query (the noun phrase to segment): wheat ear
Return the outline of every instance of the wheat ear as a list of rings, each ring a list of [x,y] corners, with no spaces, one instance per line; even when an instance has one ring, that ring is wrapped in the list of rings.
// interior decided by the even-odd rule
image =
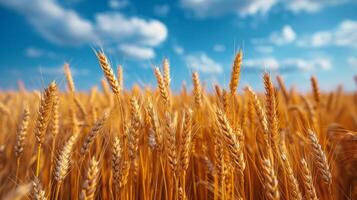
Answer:
[[[264,80],[265,89],[266,103],[266,113],[268,125],[269,135],[269,141],[273,150],[276,152],[277,147],[279,143],[278,130],[278,122],[276,106],[276,101],[275,90],[269,74],[265,73],[263,78]]]
[[[302,167],[303,185],[304,190],[305,194],[305,199],[308,200],[318,200],[313,182],[312,176],[308,166],[305,160],[306,159],[302,159],[301,161]]]
[[[99,172],[100,174],[99,168],[99,164],[97,160],[94,157],[90,160],[88,170],[86,176],[86,178],[82,185],[81,199],[84,200],[94,200],[95,198],[96,189],[99,177]]]
[[[176,175],[177,171],[178,164],[177,151],[176,146],[177,148],[176,139],[176,134],[175,123],[171,116],[167,111],[165,114],[165,122],[166,140],[166,147],[167,145],[166,151],[168,158],[169,165],[171,169],[173,175]]]
[[[202,90],[199,78],[198,72],[193,72],[192,75],[193,87],[194,85],[193,90],[194,98],[196,107],[199,108],[202,106]]]
[[[248,86],[247,88],[246,86],[246,90],[250,96],[259,121],[261,125],[265,135],[265,141],[267,145],[269,144],[268,135],[269,130],[268,129],[268,124],[264,110],[258,98],[258,97],[252,89]]]
[[[262,162],[262,167],[263,185],[266,199],[271,200],[276,200],[280,199],[280,195],[278,187],[278,181],[276,176],[272,165],[270,160],[268,159],[263,159]]]
[[[10,115],[11,113],[8,107],[5,105],[0,101],[0,113],[4,113],[6,115]]]
[[[117,80],[114,74],[111,66],[109,61],[104,53],[105,52],[97,52],[96,54],[99,61],[99,63],[103,71],[106,78],[110,85],[112,90],[115,95],[119,95],[120,90],[118,81]]]
[[[89,151],[90,147],[94,141],[99,132],[102,128],[104,125],[106,121],[109,116],[109,113],[107,112],[105,112],[101,118],[96,122],[89,133],[85,138],[81,149],[81,154],[84,155]]]
[[[231,72],[231,76],[230,83],[229,85],[231,94],[234,95],[238,87],[239,80],[240,76],[241,65],[243,56],[243,52],[240,50],[236,55],[234,60],[233,67]]]
[[[24,148],[24,141],[27,135],[28,131],[28,126],[30,117],[30,113],[28,108],[27,105],[26,105],[24,109],[21,124],[17,133],[16,137],[16,141],[14,149],[15,150],[16,162],[16,173],[15,180],[17,180],[18,176],[19,169],[20,165],[20,161]]]
[[[313,161],[317,167],[318,170],[321,176],[323,181],[327,184],[331,184],[332,180],[332,178],[328,163],[326,157],[326,156],[322,149],[320,144],[319,143],[315,133],[311,130],[309,128],[308,133],[308,137],[310,141],[312,148]]]
[[[55,199],[57,200],[61,186],[68,172],[70,167],[71,157],[73,150],[73,148],[76,142],[78,137],[78,133],[74,133],[68,140],[64,145],[59,154],[57,158],[54,174],[54,177],[57,182],[55,194]]]
[[[170,66],[169,61],[166,57],[163,61],[163,76],[164,82],[166,86],[168,91],[169,91],[171,81],[170,74]]]
[[[311,83],[313,94],[314,99],[317,105],[320,103],[320,95],[319,88],[317,80],[315,76],[312,76],[310,80],[311,80]]]
[[[123,67],[120,65],[117,66],[117,70],[118,86],[120,91],[123,91],[124,87],[123,71]]]
[[[140,135],[138,134],[140,133],[139,131],[141,124],[140,108],[139,107],[138,102],[135,97],[132,97],[130,101],[130,110],[131,124],[128,134],[129,132],[129,155],[132,161],[133,161],[136,159],[138,151],[139,139]]]
[[[39,179],[36,177],[35,177],[32,183],[33,187],[33,196],[34,200],[47,200],[45,193],[45,192],[42,188],[42,186]]]
[[[49,120],[52,106],[54,98],[54,95],[57,89],[56,83],[54,82],[53,82],[45,89],[44,94],[41,100],[38,114],[37,118],[37,122],[35,131],[35,135],[38,146],[37,149],[37,160],[36,171],[36,175],[38,178],[40,167],[40,161],[43,138],[48,125]]]
[[[284,82],[281,76],[278,75],[276,78],[279,85],[281,91],[284,97],[285,102],[288,103],[289,99],[289,95],[284,83]]]
[[[181,142],[180,140],[181,145],[180,158],[181,167],[181,171],[184,172],[186,171],[189,165],[190,157],[192,142],[192,111],[188,109],[185,113],[184,116],[184,120],[183,131],[181,135]]]
[[[147,111],[150,121],[151,129],[153,133],[154,138],[150,140],[152,141],[154,140],[158,150],[162,150],[162,137],[161,133],[159,129],[159,123],[157,114],[154,109],[151,101],[149,100],[148,104]]]
[[[289,199],[294,200],[302,200],[302,196],[301,191],[300,191],[298,182],[294,175],[293,169],[292,169],[288,159],[285,154],[286,153],[282,153],[281,156],[285,169],[286,169],[288,186],[289,198]]]
[[[17,133],[15,148],[15,154],[16,158],[20,158],[22,154],[24,147],[24,141],[28,132],[28,126],[30,117],[30,113],[28,108],[26,105],[23,112],[23,115],[22,119],[21,124]]]
[[[122,156],[122,149],[120,141],[118,137],[115,137],[112,144],[112,161],[113,177],[115,185],[118,191],[122,186],[123,188],[126,183],[127,183],[129,173],[130,165],[129,163],[123,161]]]
[[[242,135],[240,134],[242,134],[240,129],[237,129],[237,134],[234,133],[225,115],[221,110],[217,109],[216,112],[217,121],[217,125],[219,129],[222,134],[224,140],[228,147],[228,149],[235,165],[240,173],[240,175],[243,175],[243,172],[245,168],[245,164],[242,147],[238,140],[237,135]]]
[[[69,91],[72,93],[76,92],[75,91],[75,87],[72,75],[69,64],[67,63],[65,63],[64,66],[64,71],[67,82],[67,86]]]
[[[166,88],[165,83],[161,73],[158,67],[157,66],[154,70],[155,75],[157,80],[158,86],[162,100],[166,106],[170,105],[170,100],[169,95],[167,90],[167,86]]]

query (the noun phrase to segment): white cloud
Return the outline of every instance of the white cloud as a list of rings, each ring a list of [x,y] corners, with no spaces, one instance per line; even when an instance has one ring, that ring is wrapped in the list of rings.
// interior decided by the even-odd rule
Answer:
[[[282,29],[281,31],[277,32],[273,32],[270,36],[270,42],[276,45],[283,45],[291,43],[296,39],[296,34],[292,27],[289,25],[285,25]]]
[[[42,74],[44,75],[48,75],[57,76],[60,74],[64,74],[63,65],[64,64],[61,64],[54,67],[52,66],[41,66],[37,67],[37,71]],[[89,69],[83,68],[79,68],[71,66],[71,70],[72,76],[86,76],[90,74],[90,73]]]
[[[39,49],[32,47],[30,47],[26,49],[25,52],[26,56],[33,58],[38,58],[43,56],[43,51]]]
[[[222,1],[214,0],[181,0],[181,4],[183,8],[188,10],[192,12],[195,16],[199,18],[203,18],[213,16],[220,16],[226,14],[236,14],[241,16],[252,15],[259,13],[264,14],[268,12],[274,4],[275,5],[279,0],[243,0],[239,1],[235,0],[226,0]]]
[[[204,53],[198,53],[196,54],[192,54],[188,55],[185,57],[185,61],[188,67],[194,70],[199,71],[203,73],[222,73],[223,69],[222,66]]]
[[[217,52],[224,52],[226,49],[227,48],[223,45],[221,44],[217,44],[213,46],[213,50]]]
[[[332,65],[332,61],[327,58],[315,58],[311,59],[295,58],[288,58],[279,60],[273,57],[266,57],[264,58],[243,60],[243,67],[247,67],[247,69],[270,70],[297,70],[306,71],[322,69],[323,70],[327,70],[331,69]]]
[[[172,45],[174,46],[172,47],[174,52],[178,55],[183,55],[185,52],[183,47],[179,45],[175,44],[176,45]]]
[[[347,62],[350,67],[357,68],[357,57],[349,57],[347,60]]]
[[[191,13],[193,13],[195,17],[202,18],[211,17],[215,17],[230,14],[234,14],[242,16],[261,14],[263,15],[267,13],[274,7],[281,4],[283,8],[289,11],[296,13],[303,12],[307,12],[311,13],[319,11],[326,7],[350,2],[353,0],[181,0],[180,3],[182,7]]]
[[[26,17],[26,18],[35,29],[38,32],[45,38],[54,44],[73,46],[87,44],[101,44],[109,47],[124,44],[129,44],[144,48],[151,48],[161,44],[166,39],[168,34],[166,26],[162,22],[155,20],[148,20],[137,17],[127,17],[118,12],[98,13],[94,16],[94,21],[89,20],[82,17],[75,11],[61,6],[57,1],[49,0],[11,0],[13,1],[0,0],[0,4],[18,12]]]
[[[51,58],[57,58],[58,56],[57,54],[51,51],[47,51],[36,47],[29,47],[25,49],[25,54],[27,57],[34,58],[46,57]]]
[[[280,64],[275,58],[271,57],[266,57],[268,58],[250,59],[243,60],[243,68],[245,67],[257,69],[266,69],[277,70],[280,66]]]
[[[153,9],[154,13],[159,16],[163,17],[167,15],[168,14],[170,10],[170,6],[166,4],[162,4],[164,5],[155,5]]]
[[[132,42],[136,42],[143,45],[154,46],[158,45],[164,41],[167,37],[167,30],[166,26],[159,21],[155,20],[146,20],[136,17],[128,18],[119,13],[101,13],[96,15],[96,29],[100,34],[103,41],[110,40],[107,42],[121,42],[123,41],[128,42],[128,40]]]
[[[73,45],[77,45],[83,43],[83,41],[93,41],[95,40],[93,27],[90,21],[87,20],[80,17],[77,13],[72,10],[66,9],[63,8],[54,1],[48,0],[13,0],[11,1],[1,0],[0,3],[24,15],[26,18],[35,28],[40,34],[50,41],[58,44]]]
[[[320,31],[312,34],[313,35],[307,36],[306,36],[299,41],[298,42],[298,46],[313,47],[336,46],[346,46],[357,48],[357,21],[349,20],[345,20],[340,23],[337,27],[331,30]]]
[[[256,46],[255,49],[256,51],[264,54],[272,53],[274,50],[275,49],[271,46],[266,45],[262,45],[260,46]]]
[[[319,11],[325,7],[334,5],[341,4],[348,2],[348,0],[293,0],[289,0],[285,2],[285,5],[287,9],[295,13],[297,13],[302,12],[302,11],[311,13]]]
[[[119,9],[124,8],[128,6],[130,2],[127,0],[109,0],[108,2],[108,6],[113,9]]]
[[[123,44],[119,46],[119,50],[125,54],[127,56],[133,58],[146,60],[144,59],[151,59],[155,57],[155,53],[153,49],[149,47],[138,46],[134,45],[127,44]]]

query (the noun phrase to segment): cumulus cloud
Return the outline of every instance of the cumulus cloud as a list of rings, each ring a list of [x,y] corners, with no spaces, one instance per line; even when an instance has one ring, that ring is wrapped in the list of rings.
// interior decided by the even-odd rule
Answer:
[[[311,13],[319,11],[326,7],[346,3],[352,0],[239,0],[241,1],[235,0],[181,0],[181,6],[188,11],[194,14],[197,18],[215,17],[223,15],[231,14],[235,14],[241,16],[253,15],[260,14],[265,14],[269,12],[274,6],[281,5],[285,9],[295,13],[303,12],[307,12]]]
[[[260,46],[256,46],[255,49],[257,52],[265,54],[271,53],[275,50],[274,49],[272,46],[266,45],[258,45]]]
[[[298,40],[298,45],[308,47],[314,47],[335,46],[339,46],[352,47],[357,48],[357,21],[349,20],[345,20],[340,23],[337,27],[331,30],[320,31],[312,34],[313,35],[307,36],[306,36],[299,41]]]
[[[137,17],[127,17],[118,12],[98,13],[94,16],[94,21],[86,19],[73,10],[62,7],[57,1],[47,0],[11,0],[13,1],[0,0],[0,4],[18,12],[26,17],[26,18],[35,29],[40,34],[51,42],[56,44],[72,46],[97,43],[109,46],[121,44],[129,44],[144,48],[152,48],[160,44],[166,40],[168,34],[166,26],[162,22],[155,20],[148,20]]]
[[[55,53],[51,51],[44,50],[36,47],[29,47],[25,49],[25,54],[27,57],[34,58],[46,57],[51,58],[55,58],[59,56]]]
[[[350,67],[357,68],[357,57],[349,57],[347,60],[347,62]]]
[[[291,1],[286,1],[285,3],[285,7],[289,10],[295,13],[303,12],[307,12],[311,13],[319,11],[325,7],[331,6],[345,3],[350,1],[348,0],[293,0]]]
[[[64,64],[59,64],[61,65],[53,66],[38,66],[36,71],[44,75],[57,76],[60,74],[64,74],[63,65]],[[89,69],[83,68],[79,68],[71,66],[71,70],[72,76],[86,76],[90,74],[90,73]]]
[[[270,36],[270,42],[276,45],[283,45],[288,44],[293,42],[296,38],[297,37],[295,32],[291,26],[290,25],[286,25],[280,30],[282,31],[277,32],[273,32]]]
[[[267,38],[254,38],[251,40],[252,42],[253,43],[260,46],[265,46],[269,44],[272,44],[280,46],[290,44],[297,40],[297,35],[293,28],[289,25],[285,25],[280,29],[282,30],[272,32]]]
[[[13,0],[11,1],[1,0],[0,3],[7,7],[16,11],[20,13],[25,16],[27,20],[31,23],[40,34],[52,42],[59,44],[63,44],[74,45],[79,44],[84,42],[82,41],[95,41],[93,26],[90,21],[82,18],[75,12],[73,10],[65,9],[63,8],[54,1],[46,0]]]
[[[125,54],[127,56],[131,58],[140,59],[151,59],[155,57],[155,53],[153,49],[152,48],[140,46],[127,44],[123,44],[119,46],[119,50]]]
[[[108,6],[113,9],[121,9],[127,7],[129,5],[129,1],[127,0],[109,0],[108,2]]]
[[[187,55],[185,58],[185,61],[188,67],[194,70],[199,71],[203,73],[222,73],[223,69],[221,65],[217,62],[213,60],[213,59],[209,57],[204,53],[200,53]]]
[[[183,47],[179,45],[175,44],[176,45],[172,45],[174,46],[172,47],[174,52],[178,55],[183,55],[185,52]]]
[[[33,58],[38,58],[43,56],[43,51],[40,49],[35,48],[31,47],[30,47],[26,49],[25,52],[26,56]]]
[[[217,44],[213,46],[213,50],[217,52],[224,52],[226,49],[227,48],[223,45],[221,44]]]
[[[234,0],[226,0],[222,1],[212,0],[181,0],[181,6],[185,9],[193,13],[197,18],[203,18],[213,16],[219,16],[227,14],[236,14],[242,16],[253,15],[258,13],[263,14],[267,13],[271,8],[274,5],[279,1],[277,0],[244,0],[240,1]]]
[[[246,67],[246,69],[260,70],[285,71],[296,71],[294,70],[306,71],[318,69],[327,70],[331,69],[332,65],[332,61],[327,58],[315,58],[311,59],[295,58],[288,58],[279,60],[273,57],[264,57],[266,58],[251,59],[243,60],[243,67]]]
[[[154,46],[158,45],[164,41],[167,37],[167,29],[165,25],[160,22],[156,20],[146,20],[136,17],[128,18],[123,15],[119,13],[101,13],[96,15],[96,29],[101,37],[102,42],[117,42],[126,41],[137,42],[144,45]]]
[[[166,4],[162,4],[164,5],[155,5],[153,9],[154,13],[159,16],[163,17],[167,15],[168,14],[170,10],[170,6]]]

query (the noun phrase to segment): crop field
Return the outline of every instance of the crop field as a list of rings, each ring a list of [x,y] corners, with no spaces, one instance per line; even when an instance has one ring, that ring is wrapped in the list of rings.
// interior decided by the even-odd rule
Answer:
[[[125,73],[121,67],[112,66],[103,51],[97,51],[98,66],[103,70],[102,90],[94,88],[87,92],[78,92],[68,64],[63,65],[64,74],[67,81],[67,90],[61,92],[54,81],[40,91],[27,91],[23,86],[16,91],[0,92],[0,199],[8,200],[17,199],[81,199],[85,200],[102,199],[130,199],[231,200],[277,199],[300,200],[357,199],[357,113],[357,92],[346,93],[341,88],[327,92],[320,91],[318,79],[312,76],[310,92],[302,93],[286,87],[282,78],[264,72],[261,79],[265,87],[265,92],[256,92],[252,86],[244,86],[239,83],[243,52],[239,51],[232,62],[231,76],[227,89],[217,85],[203,85],[197,72],[192,73],[192,92],[183,86],[181,91],[170,90],[171,79],[175,79],[175,74],[170,74],[170,62],[165,58],[161,66],[154,67],[152,75],[156,77],[157,88],[135,86],[131,89],[124,89],[123,77]]]

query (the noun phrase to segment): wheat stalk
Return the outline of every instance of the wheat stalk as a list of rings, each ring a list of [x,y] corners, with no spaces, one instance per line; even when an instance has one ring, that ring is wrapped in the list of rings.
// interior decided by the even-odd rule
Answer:
[[[284,83],[284,82],[281,76],[278,75],[276,78],[278,82],[280,89],[284,97],[286,103],[288,103],[289,99],[289,95]]]
[[[120,91],[122,91],[124,89],[124,85],[123,72],[123,67],[120,65],[118,65],[117,70],[118,86]]]
[[[76,92],[75,91],[75,87],[71,71],[68,63],[65,63],[64,66],[64,72],[66,77],[68,90],[72,93]]]

